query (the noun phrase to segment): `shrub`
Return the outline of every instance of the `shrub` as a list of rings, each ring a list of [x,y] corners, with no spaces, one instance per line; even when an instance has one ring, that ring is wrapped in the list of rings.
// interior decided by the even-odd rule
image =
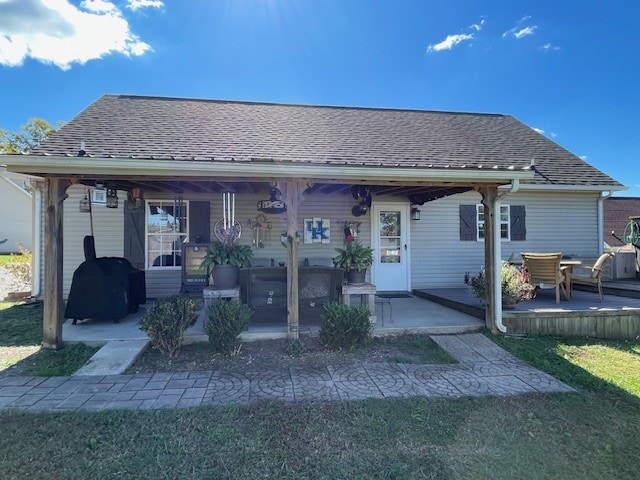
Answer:
[[[224,355],[236,355],[239,351],[240,343],[239,334],[248,327],[252,312],[248,305],[238,302],[230,301],[223,299],[215,299],[209,306],[207,313],[208,321],[205,328],[211,344],[215,351]]]
[[[332,302],[325,304],[323,315],[323,321],[319,333],[320,340],[323,344],[332,349],[349,348],[365,343],[371,334],[372,326],[369,320],[370,312],[366,306],[353,306]]]
[[[501,267],[502,300],[504,306],[513,305],[524,300],[532,299],[536,289],[528,283],[526,275],[522,269],[510,264],[502,260]],[[486,281],[484,270],[481,270],[476,276],[472,276],[469,272],[465,272],[464,281],[468,286],[470,293],[480,299],[483,304],[487,302]]]
[[[27,285],[31,283],[31,269],[32,255],[30,251],[25,248],[22,244],[18,243],[17,246],[20,252],[20,255],[12,254],[9,262],[4,266],[14,278],[18,282],[22,285]]]
[[[288,342],[285,350],[288,355],[293,356],[301,356],[309,351],[309,346],[301,340],[297,339],[296,340],[292,340]]]
[[[174,358],[182,345],[185,330],[197,321],[200,305],[198,301],[187,296],[178,294],[159,298],[155,304],[143,317],[141,321],[141,329],[147,333],[151,340],[153,345],[157,347],[163,355]]]

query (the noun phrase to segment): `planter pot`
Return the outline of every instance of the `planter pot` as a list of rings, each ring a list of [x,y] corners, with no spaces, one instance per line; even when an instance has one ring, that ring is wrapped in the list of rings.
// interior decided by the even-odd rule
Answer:
[[[238,281],[239,269],[236,265],[216,265],[213,269],[211,273],[211,280],[214,287],[223,289],[226,288],[230,288],[235,287]]]
[[[354,270],[352,269],[348,271],[347,275],[347,279],[348,283],[353,284],[360,284],[365,283],[366,269],[360,270]]]

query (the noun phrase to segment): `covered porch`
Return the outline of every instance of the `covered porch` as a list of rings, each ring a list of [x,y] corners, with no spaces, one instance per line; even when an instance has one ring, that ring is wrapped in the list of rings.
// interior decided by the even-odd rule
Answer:
[[[391,295],[376,302],[375,312],[377,319],[372,335],[379,336],[406,333],[447,334],[463,333],[480,330],[485,325],[484,321],[473,316],[408,293],[400,293]],[[128,315],[118,323],[93,320],[87,320],[74,325],[69,319],[63,324],[62,331],[63,338],[69,342],[79,342],[95,345],[102,345],[111,341],[124,340],[148,340],[147,336],[140,328],[140,318],[152,304],[151,300],[136,313]],[[289,337],[286,319],[281,321],[268,323],[251,321],[249,328],[240,336],[245,341],[251,341]],[[203,308],[197,323],[185,332],[185,343],[208,341],[204,328],[205,313]],[[299,332],[302,335],[316,335],[320,325],[319,321],[307,321],[301,317]]]

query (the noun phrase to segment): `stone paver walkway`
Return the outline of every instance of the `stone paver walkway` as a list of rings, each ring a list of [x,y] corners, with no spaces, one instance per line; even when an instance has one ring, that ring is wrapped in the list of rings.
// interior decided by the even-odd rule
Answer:
[[[439,397],[457,397],[467,395],[511,395],[539,392],[571,392],[572,388],[519,360],[502,349],[482,334],[432,336],[435,341],[459,360],[460,364],[392,364],[382,363],[341,366],[329,365],[325,368],[312,370],[293,367],[283,371],[257,371],[248,375],[211,371],[102,376],[40,377],[0,377],[0,408],[34,411],[100,410],[114,408],[137,409],[189,407],[203,405],[247,404],[259,400],[271,400],[289,402],[308,400],[335,400],[418,396]]]

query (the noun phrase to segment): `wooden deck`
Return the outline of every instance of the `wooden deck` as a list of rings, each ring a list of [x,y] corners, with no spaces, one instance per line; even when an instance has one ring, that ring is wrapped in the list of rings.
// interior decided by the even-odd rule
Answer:
[[[575,290],[571,299],[567,300],[562,297],[561,303],[556,303],[553,290],[541,290],[533,300],[520,303],[512,310],[504,310],[503,320],[509,334],[547,334],[569,336],[584,336],[604,338],[615,338],[636,340],[640,339],[640,282],[634,281],[626,282],[606,282],[604,301],[600,302],[597,292]],[[465,288],[445,288],[441,289],[424,289],[414,290],[415,295],[480,318],[484,320],[484,310],[477,299],[468,293]]]

